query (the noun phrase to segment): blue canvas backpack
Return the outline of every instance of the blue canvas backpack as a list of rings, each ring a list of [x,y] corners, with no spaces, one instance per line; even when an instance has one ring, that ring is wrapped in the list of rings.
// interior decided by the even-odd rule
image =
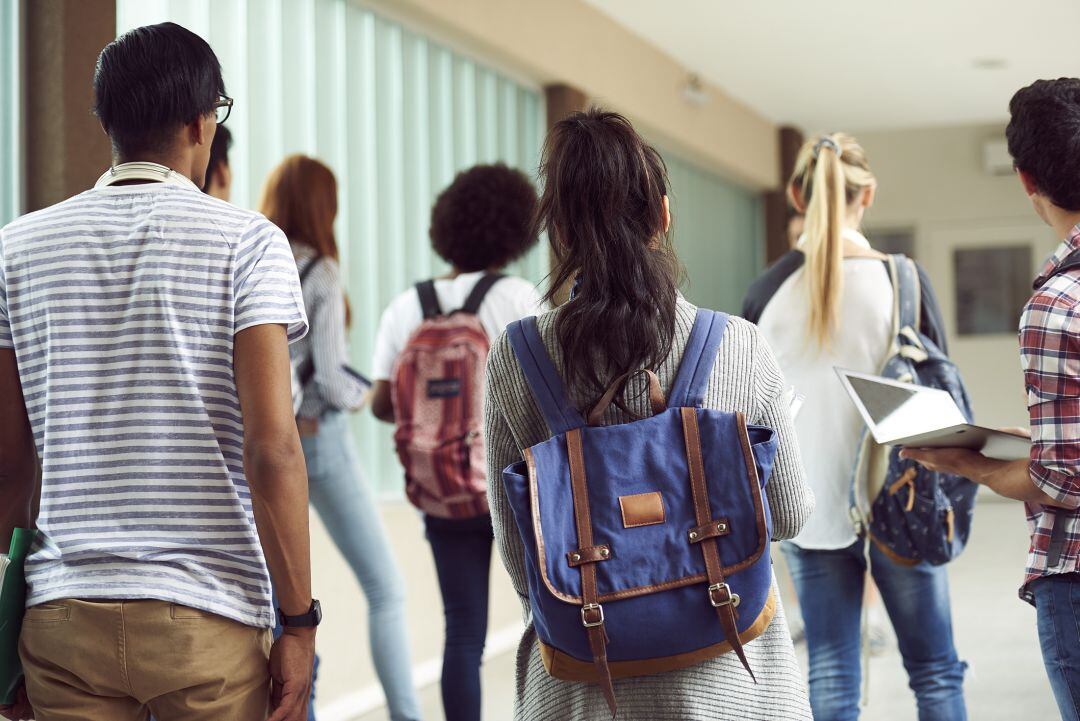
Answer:
[[[747,424],[742,414],[702,408],[728,316],[700,309],[667,402],[654,372],[640,370],[617,379],[586,419],[570,403],[562,382],[540,338],[535,317],[518,321],[507,328],[508,338],[552,437],[523,451],[524,460],[505,469],[502,479],[524,546],[530,604],[543,662],[550,675],[561,680],[600,683],[614,717],[616,709],[611,679],[660,673],[693,665],[733,650],[753,677],[742,646],[766,630],[778,605],[772,593],[770,551],[772,522],[764,488],[771,472],[777,443],[773,429]],[[622,425],[600,426],[602,415],[628,379],[640,373],[647,377],[653,416]]]
[[[972,481],[952,474],[931,471],[913,461],[901,459],[899,447],[888,449],[884,485],[867,506],[859,480],[871,454],[871,438],[864,436],[852,490],[852,517],[858,532],[873,542],[891,559],[904,565],[913,565],[923,560],[938,566],[955,559],[966,545],[972,524],[977,487]],[[889,255],[888,264],[894,290],[894,341],[880,375],[892,379],[948,391],[968,422],[972,422],[972,412],[969,398],[957,368],[933,342],[920,332],[921,294],[918,274],[913,262],[903,255]]]

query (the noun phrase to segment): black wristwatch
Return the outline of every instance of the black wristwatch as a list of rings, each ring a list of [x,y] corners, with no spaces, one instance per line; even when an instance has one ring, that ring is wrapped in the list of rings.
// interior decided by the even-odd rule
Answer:
[[[282,610],[278,607],[278,616],[279,624],[283,627],[316,627],[321,623],[322,617],[321,605],[319,601],[313,599],[312,604],[308,612],[302,615],[290,616],[285,615]]]

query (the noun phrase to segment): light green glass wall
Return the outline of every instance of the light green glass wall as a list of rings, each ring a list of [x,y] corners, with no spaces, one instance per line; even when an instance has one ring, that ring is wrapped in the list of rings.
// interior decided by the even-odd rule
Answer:
[[[18,215],[21,203],[21,169],[19,136],[20,130],[19,115],[20,111],[19,92],[19,32],[18,1],[0,1],[0,227]]]
[[[669,152],[664,152],[664,159],[668,166],[675,246],[688,275],[683,289],[688,299],[696,305],[738,314],[746,290],[763,267],[764,223],[762,200],[760,195]]]
[[[501,160],[534,175],[543,131],[543,106],[539,92],[347,0],[117,0],[119,31],[171,19],[206,37],[221,59],[227,90],[237,102],[228,123],[236,140],[230,156],[235,178],[234,203],[254,208],[264,177],[285,154],[299,152],[315,155],[329,164],[338,175],[341,197],[338,231],[346,282],[353,308],[352,357],[358,369],[369,370],[373,338],[382,308],[396,295],[416,281],[445,271],[445,266],[429,249],[427,231],[431,202],[459,170],[476,163]],[[385,495],[400,495],[401,473],[393,455],[390,427],[376,423],[365,409],[354,423],[365,469]],[[512,270],[538,283],[547,272],[547,248],[538,248]]]

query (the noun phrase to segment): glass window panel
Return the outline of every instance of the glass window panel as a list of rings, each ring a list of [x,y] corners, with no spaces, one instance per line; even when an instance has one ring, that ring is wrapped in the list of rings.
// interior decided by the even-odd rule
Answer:
[[[954,252],[954,264],[956,296],[957,330],[959,335],[1016,334],[1022,311],[1031,293],[1031,279],[1034,275],[1031,245],[1010,246],[975,249],[959,249]]]
[[[19,73],[20,73],[19,2],[0,2],[0,227],[16,217],[21,209],[21,195],[22,177],[21,169],[20,114],[21,110]]]
[[[339,179],[340,209],[337,227],[343,274],[352,306],[351,351],[353,364],[368,370],[377,323],[387,302],[419,280],[446,271],[446,264],[431,252],[427,235],[431,203],[457,172],[480,160],[502,160],[534,177],[544,125],[544,108],[539,92],[348,0],[117,0],[118,31],[167,20],[179,22],[206,38],[221,59],[227,88],[237,102],[229,124],[235,136],[230,158],[233,168],[235,204],[255,208],[266,174],[289,152],[312,152],[333,168]],[[392,452],[391,427],[375,422],[366,411],[355,416],[354,424],[366,472],[386,495],[401,496],[401,471]],[[533,251],[513,269],[539,284],[548,271],[547,245]]]
[[[675,246],[686,272],[684,291],[688,299],[696,305],[738,314],[746,291],[763,267],[764,226],[762,200],[759,194],[698,166],[671,152],[664,152],[671,186],[669,193],[673,218],[673,236]]]

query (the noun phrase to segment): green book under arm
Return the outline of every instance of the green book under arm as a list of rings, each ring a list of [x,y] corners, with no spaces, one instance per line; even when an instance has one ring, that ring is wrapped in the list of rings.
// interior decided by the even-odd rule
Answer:
[[[26,586],[24,571],[24,562],[37,533],[35,530],[16,528],[13,533],[9,553],[0,557],[0,705],[9,705],[15,703],[17,690],[23,677],[18,652],[19,635],[25,610]]]

